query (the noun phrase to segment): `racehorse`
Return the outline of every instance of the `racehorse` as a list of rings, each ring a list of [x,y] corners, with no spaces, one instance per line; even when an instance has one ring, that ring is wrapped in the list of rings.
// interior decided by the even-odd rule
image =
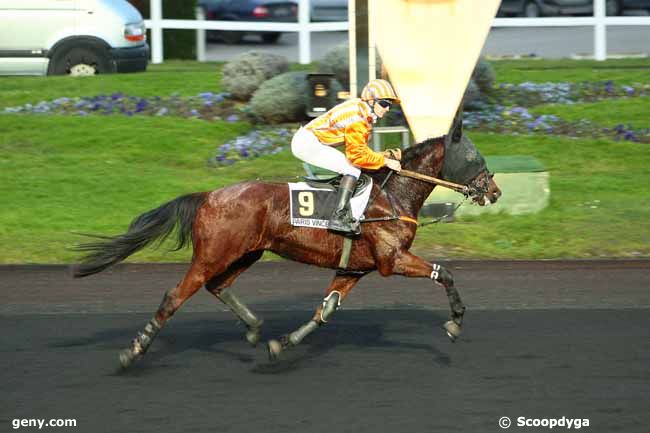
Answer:
[[[262,321],[227,288],[268,250],[288,259],[331,269],[339,268],[345,237],[321,228],[295,227],[290,224],[289,190],[286,183],[247,181],[208,192],[199,192],[181,196],[135,218],[126,233],[112,237],[99,237],[98,241],[78,246],[86,255],[74,271],[74,277],[84,277],[101,271],[121,261],[156,240],[163,240],[177,228],[178,250],[191,242],[193,246],[193,255],[190,267],[183,279],[173,288],[167,291],[155,315],[133,341],[130,347],[119,353],[120,363],[125,368],[144,355],[159,331],[183,303],[203,287],[227,305],[247,326],[246,339],[254,346],[259,340]],[[399,175],[385,168],[371,174],[374,180],[371,202],[366,210],[365,219],[374,221],[365,223],[361,234],[352,240],[352,249],[346,268],[338,270],[328,288],[322,305],[317,308],[312,319],[293,332],[268,342],[269,357],[274,360],[285,350],[300,343],[305,336],[324,324],[363,276],[376,270],[383,276],[400,275],[412,278],[427,278],[445,288],[450,304],[452,317],[443,325],[451,341],[459,337],[465,309],[450,271],[439,264],[430,263],[408,251],[416,235],[418,213],[436,184],[427,181]],[[446,180],[462,182],[468,195],[479,205],[496,202],[502,193],[486,167],[485,161],[467,137],[451,135],[429,139],[404,151],[402,159],[402,169],[434,178],[442,175]]]

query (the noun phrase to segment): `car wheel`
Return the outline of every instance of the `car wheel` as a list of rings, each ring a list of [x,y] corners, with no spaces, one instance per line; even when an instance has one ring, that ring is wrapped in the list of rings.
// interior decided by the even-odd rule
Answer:
[[[102,53],[98,50],[84,47],[85,48],[72,48],[67,50],[60,55],[55,55],[51,60],[51,65],[48,71],[48,75],[60,75],[85,76],[113,72],[107,54]]]
[[[264,43],[277,43],[280,38],[282,34],[283,33],[277,32],[269,32],[267,33],[261,33],[261,38]]]
[[[237,44],[241,42],[243,38],[244,34],[244,32],[232,31],[223,31],[220,36],[223,42],[227,44]]]
[[[536,18],[542,16],[541,11],[539,5],[533,1],[527,1],[524,6],[523,12],[523,16],[525,17],[532,18]]]
[[[620,15],[621,11],[621,8],[618,0],[606,0],[606,15],[609,16],[616,16]]]

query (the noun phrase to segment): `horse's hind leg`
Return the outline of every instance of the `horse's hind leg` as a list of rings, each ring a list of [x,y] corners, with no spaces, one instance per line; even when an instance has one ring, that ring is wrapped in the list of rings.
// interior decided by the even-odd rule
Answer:
[[[321,326],[326,323],[331,316],[338,308],[343,300],[364,274],[358,275],[337,274],[328,288],[322,305],[317,308],[314,315],[310,321],[306,323],[296,330],[283,336],[278,340],[270,340],[268,343],[269,356],[271,360],[277,359],[282,351],[297,345],[308,335]]]
[[[200,287],[204,285],[207,280],[219,270],[214,268],[220,265],[212,265],[195,260],[181,282],[175,287],[167,291],[154,317],[145,327],[143,331],[139,332],[133,341],[131,347],[122,351],[119,356],[120,362],[123,368],[127,368],[137,359],[145,354],[159,331],[184,302],[197,292]]]
[[[230,287],[234,280],[258,260],[262,257],[263,251],[255,251],[245,255],[240,259],[234,263],[223,273],[214,277],[206,283],[206,289],[214,295],[231,309],[247,326],[246,338],[249,343],[254,346],[259,342],[260,336],[260,330],[264,320],[259,318],[237,297],[229,290],[224,290]]]

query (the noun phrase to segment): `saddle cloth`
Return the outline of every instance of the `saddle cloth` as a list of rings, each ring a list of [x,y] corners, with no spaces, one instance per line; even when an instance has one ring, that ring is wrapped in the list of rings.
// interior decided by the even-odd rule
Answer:
[[[330,179],[324,180],[307,179],[307,182],[288,183],[290,195],[290,219],[293,226],[309,227],[327,229],[329,225],[329,219],[336,205],[337,189],[333,184],[338,184],[339,177]],[[355,219],[361,219],[367,206],[372,188],[372,180],[369,176],[362,174],[350,203],[352,214]]]

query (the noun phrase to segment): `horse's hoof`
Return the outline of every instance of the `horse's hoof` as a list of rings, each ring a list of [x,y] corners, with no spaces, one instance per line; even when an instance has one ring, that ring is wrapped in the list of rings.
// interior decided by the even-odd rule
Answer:
[[[269,360],[274,361],[278,359],[282,351],[282,346],[280,342],[276,340],[269,340],[268,342],[268,346]]]
[[[459,337],[461,333],[461,328],[457,323],[452,320],[450,320],[445,323],[443,327],[446,331],[447,335],[453,343]]]
[[[246,339],[254,348],[257,345],[261,337],[260,328],[250,328],[246,333]]]
[[[133,351],[129,349],[125,349],[120,352],[119,357],[120,364],[123,369],[127,369],[135,360],[137,356],[138,355],[135,355]]]

